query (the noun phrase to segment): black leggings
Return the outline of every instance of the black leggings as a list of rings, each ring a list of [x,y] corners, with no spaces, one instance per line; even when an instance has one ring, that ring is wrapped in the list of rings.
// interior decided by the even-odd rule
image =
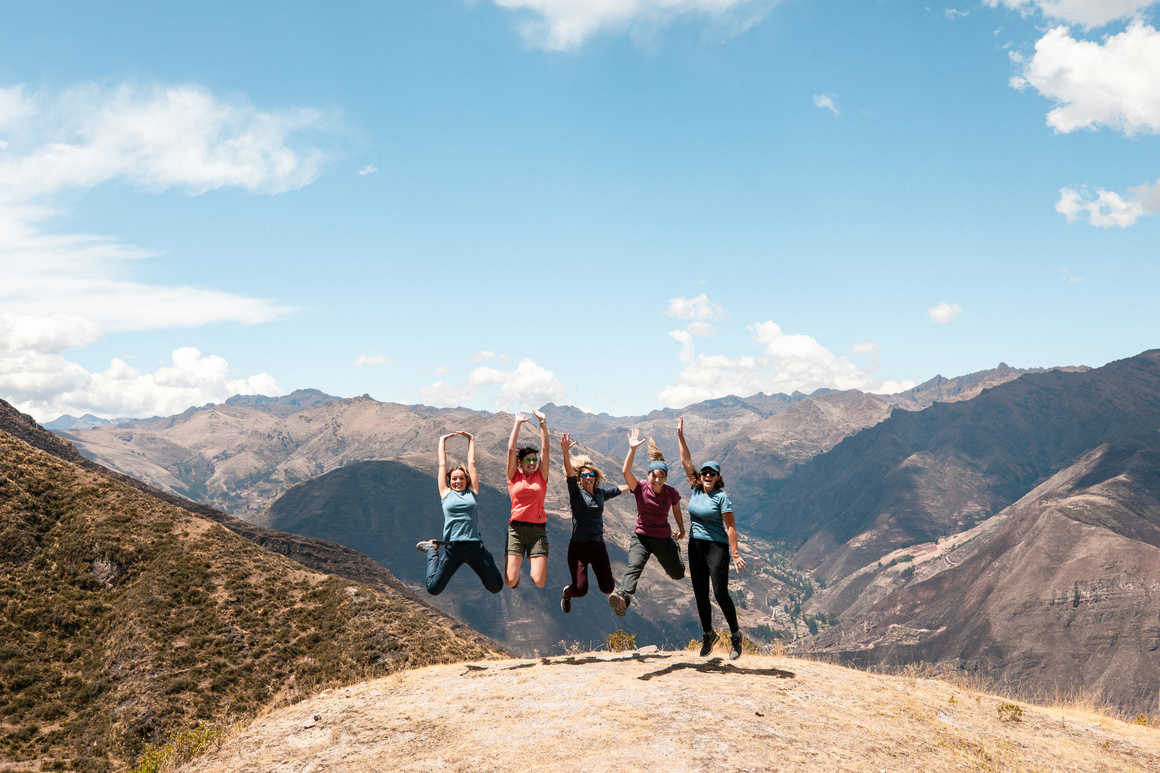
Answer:
[[[708,632],[712,630],[712,617],[709,596],[709,589],[711,580],[715,598],[729,626],[731,632],[736,633],[739,629],[735,607],[728,591],[728,581],[730,558],[730,550],[727,544],[691,537],[688,541],[689,570],[696,600],[698,612],[703,631]]]

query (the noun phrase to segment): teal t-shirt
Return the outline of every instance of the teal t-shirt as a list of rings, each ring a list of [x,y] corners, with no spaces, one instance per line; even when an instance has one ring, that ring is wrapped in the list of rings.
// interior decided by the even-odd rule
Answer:
[[[724,512],[733,512],[733,503],[723,488],[709,493],[697,490],[693,491],[688,503],[688,510],[691,520],[690,537],[694,538],[729,544],[722,516]]]
[[[450,542],[463,541],[482,541],[477,527],[476,514],[476,497],[473,491],[467,489],[462,492],[449,490],[442,500],[442,507],[444,515],[444,523],[442,541]]]

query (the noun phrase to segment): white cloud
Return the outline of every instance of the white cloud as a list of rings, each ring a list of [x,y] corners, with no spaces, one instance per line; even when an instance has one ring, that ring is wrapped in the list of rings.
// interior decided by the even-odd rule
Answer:
[[[391,361],[385,356],[381,354],[365,354],[357,356],[352,364],[356,367],[379,366],[390,364]]]
[[[214,355],[204,355],[195,347],[182,347],[171,352],[171,363],[151,373],[143,373],[116,357],[104,372],[92,372],[57,355],[28,349],[13,353],[0,352],[0,392],[19,409],[45,421],[65,413],[79,415],[87,412],[106,417],[168,415],[180,412],[193,405],[222,401],[235,394],[280,394],[281,390],[273,376],[262,373],[239,379],[228,379],[229,366],[224,358]]]
[[[1050,30],[1036,43],[1034,56],[1023,64],[1020,74],[1011,79],[1011,86],[1019,89],[1031,87],[1058,105],[1047,113],[1047,123],[1058,132],[1064,133],[1103,126],[1129,135],[1160,132],[1160,30],[1135,21],[1124,32],[1106,37],[1102,43],[1073,39],[1065,26]]]
[[[313,110],[263,111],[239,100],[226,101],[197,86],[86,86],[59,93],[29,91],[20,85],[0,89],[0,126],[12,139],[0,161],[0,296],[0,388],[35,415],[77,409],[105,415],[139,415],[182,410],[193,402],[221,399],[233,392],[277,392],[277,385],[267,373],[227,382],[224,359],[176,350],[174,366],[143,375],[117,359],[105,373],[94,373],[59,356],[62,351],[89,345],[105,333],[191,327],[222,321],[255,324],[277,319],[293,310],[270,300],[184,285],[165,286],[134,280],[132,267],[155,254],[112,236],[59,232],[52,221],[63,213],[56,204],[62,193],[121,181],[146,191],[178,190],[195,196],[226,186],[270,195],[299,188],[318,178],[324,161],[323,152],[300,141],[302,133],[326,129],[329,119]],[[178,387],[173,379],[199,373],[201,380]]]
[[[1114,192],[1098,189],[1094,198],[1085,190],[1080,191],[1072,188],[1062,188],[1055,210],[1064,215],[1068,222],[1086,218],[1091,225],[1099,227],[1113,227],[1126,228],[1135,224],[1138,218],[1145,213],[1144,205],[1140,200],[1127,199]]]
[[[1063,281],[1072,284],[1078,284],[1083,281],[1083,277],[1074,274],[1069,268],[1065,267],[1060,270],[1060,276]]]
[[[821,109],[829,110],[834,116],[838,116],[840,112],[834,100],[831,96],[824,94],[815,94],[812,99],[815,106]]]
[[[553,373],[526,357],[512,370],[502,370],[482,365],[472,370],[465,385],[457,385],[439,381],[420,390],[420,398],[425,403],[444,406],[489,404],[496,410],[528,410],[548,402],[560,402],[565,394],[565,388]]]
[[[530,45],[554,51],[562,51],[576,48],[597,32],[604,29],[621,30],[631,26],[658,27],[682,17],[699,17],[733,24],[742,31],[763,19],[781,0],[491,0],[498,7],[522,13],[524,17],[519,26],[520,33]]]
[[[669,336],[682,345],[679,356],[682,367],[676,384],[667,386],[658,394],[662,404],[671,407],[680,407],[694,402],[732,394],[745,396],[759,392],[773,393],[798,391],[811,392],[822,387],[881,391],[883,383],[893,387],[901,382],[877,382],[873,369],[862,369],[844,357],[837,356],[807,334],[785,334],[775,322],[767,321],[749,326],[753,340],[759,347],[758,354],[733,357],[695,353],[693,337],[685,330],[670,331]],[[865,344],[854,347],[859,353],[877,352],[877,346]]]
[[[702,337],[710,337],[713,333],[713,326],[707,322],[699,321],[691,322],[686,326],[686,330],[692,335]]]
[[[723,308],[711,302],[706,293],[702,293],[692,298],[676,297],[669,299],[666,312],[668,316],[684,320],[701,321],[707,321],[720,318],[723,314]]]
[[[485,362],[496,358],[497,356],[495,352],[487,350],[482,350],[470,356],[470,360],[473,362]]]
[[[951,322],[962,312],[962,308],[956,304],[953,304],[943,301],[927,310],[930,318],[937,323],[944,324]]]
[[[867,354],[876,355],[879,353],[879,349],[878,345],[872,342],[864,342],[852,346],[849,351],[853,354]]]
[[[1036,9],[1048,17],[1062,20],[1088,28],[1103,26],[1112,21],[1134,17],[1143,9],[1155,3],[1157,0],[983,0],[984,5],[993,8],[1001,5],[1027,14]]]
[[[950,20],[953,21],[969,16],[970,11],[953,8],[945,8],[944,13],[945,17]]]
[[[374,174],[378,172],[378,168],[374,164],[369,164],[358,171],[358,176],[365,176]]]
[[[7,150],[8,146],[8,142],[5,140],[0,140],[0,151]]]

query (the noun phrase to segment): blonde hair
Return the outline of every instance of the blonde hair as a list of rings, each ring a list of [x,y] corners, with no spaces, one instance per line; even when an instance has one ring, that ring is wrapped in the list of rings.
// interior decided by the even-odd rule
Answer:
[[[664,457],[662,452],[656,445],[651,437],[648,442],[648,455],[649,461],[664,461]]]
[[[596,482],[599,483],[604,480],[604,476],[602,472],[588,455],[578,455],[572,458],[572,466],[574,471],[578,474],[581,469],[586,468],[596,473]]]

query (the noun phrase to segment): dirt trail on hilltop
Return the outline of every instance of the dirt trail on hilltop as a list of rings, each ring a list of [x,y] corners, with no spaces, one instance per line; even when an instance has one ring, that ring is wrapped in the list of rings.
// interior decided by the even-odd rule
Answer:
[[[1160,755],[1160,730],[1075,710],[1028,706],[932,680],[889,677],[791,658],[748,655],[733,663],[719,657],[706,660],[687,652],[602,653],[539,659],[483,661],[410,670],[377,680],[331,691],[260,717],[226,741],[221,748],[185,767],[185,771],[332,771],[447,770],[480,771],[518,769],[599,771],[657,769],[669,771],[728,770],[1038,770],[1133,771],[1156,770]]]

